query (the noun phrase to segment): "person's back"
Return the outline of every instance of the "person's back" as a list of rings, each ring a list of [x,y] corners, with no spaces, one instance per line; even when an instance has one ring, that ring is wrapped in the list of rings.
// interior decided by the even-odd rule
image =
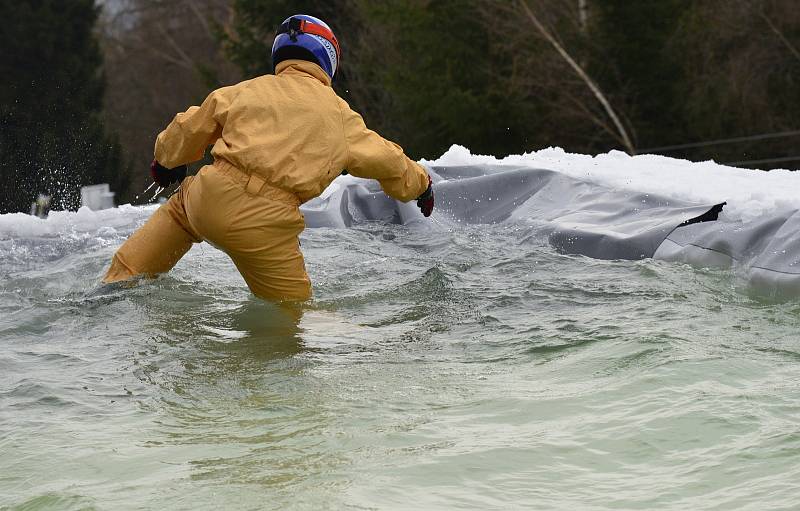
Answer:
[[[352,175],[377,179],[389,196],[405,201],[416,197],[425,216],[429,215],[434,202],[426,170],[405,156],[401,148],[365,127],[363,119],[335,94],[330,84],[338,62],[338,44],[326,24],[307,16],[295,16],[283,23],[272,52],[277,73],[213,91],[202,104],[179,114],[157,138],[152,169],[154,180],[163,185],[178,179],[186,172],[174,170],[201,158],[210,144],[215,162],[182,181],[180,191],[117,251],[104,282],[114,282],[140,275],[152,275],[168,271],[194,243],[206,240],[227,252],[253,292],[258,296],[275,299],[305,300],[311,294],[297,237],[305,226],[298,205],[317,196],[346,168]]]
[[[228,161],[242,170],[261,174],[269,184],[296,194],[304,202],[320,194],[343,168],[333,169],[344,160],[342,144],[344,137],[339,99],[331,87],[322,81],[326,77],[316,65],[302,61],[285,61],[279,65],[275,75],[267,75],[244,83],[237,87],[240,91],[232,102],[226,125],[221,138],[214,146],[212,154]],[[240,140],[239,133],[258,133],[256,140]]]
[[[155,158],[166,167],[176,167],[196,158],[198,150],[203,149],[218,135],[211,152],[214,158],[225,160],[244,172],[259,174],[271,185],[296,194],[304,202],[317,195],[339,174],[332,169],[345,160],[344,135],[340,100],[330,86],[330,80],[321,68],[313,63],[290,59],[279,64],[274,75],[263,76],[214,91],[198,110],[176,116],[174,128],[165,130],[157,139]],[[183,120],[190,113],[191,119]]]

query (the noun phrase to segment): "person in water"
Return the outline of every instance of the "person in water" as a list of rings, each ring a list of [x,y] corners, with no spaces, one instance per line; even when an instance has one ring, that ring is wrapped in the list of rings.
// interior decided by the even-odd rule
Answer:
[[[267,299],[299,301],[310,299],[312,289],[297,238],[306,225],[298,206],[317,196],[344,170],[357,177],[377,179],[386,194],[404,203],[414,199],[426,218],[432,212],[434,201],[431,180],[425,169],[405,155],[401,147],[368,129],[363,120],[330,86],[341,58],[338,42],[329,26],[315,17],[295,14],[280,25],[271,51],[275,72],[213,91],[201,104],[178,114],[157,138],[151,172],[154,181],[162,187],[180,181],[180,188],[115,252],[104,283],[120,282],[139,276],[152,276],[169,271],[195,243],[206,241],[228,253],[254,295]],[[186,164],[202,159],[209,144],[214,161],[192,176],[186,177]]]

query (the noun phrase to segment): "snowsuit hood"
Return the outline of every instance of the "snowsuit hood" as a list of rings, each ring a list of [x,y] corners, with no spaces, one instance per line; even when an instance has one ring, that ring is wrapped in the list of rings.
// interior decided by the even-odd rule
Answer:
[[[317,79],[324,84],[328,86],[332,86],[332,78],[318,65],[309,61],[299,60],[287,60],[279,63],[275,69],[275,75],[280,75],[285,72],[292,74],[293,73],[305,74],[310,75]]]

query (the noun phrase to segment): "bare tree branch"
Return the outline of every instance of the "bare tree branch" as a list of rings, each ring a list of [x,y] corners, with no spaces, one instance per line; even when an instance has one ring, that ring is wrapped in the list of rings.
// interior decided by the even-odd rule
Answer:
[[[536,28],[551,44],[562,57],[567,62],[586,84],[603,107],[608,115],[612,120],[615,126],[620,139],[630,154],[635,154],[636,150],[626,130],[607,98],[596,84],[583,69],[569,54],[540,21],[528,5],[526,0],[519,0],[519,4]]]
[[[584,102],[567,92],[565,96],[573,106],[575,106],[580,113],[602,129],[613,136],[615,139],[619,140],[619,136],[615,129],[602,119],[594,114],[588,106]]]
[[[183,61],[187,67],[191,68],[194,67],[194,62],[169,33],[167,30],[165,30],[161,23],[157,23],[156,26],[159,31],[164,38],[175,51]]]
[[[758,11],[759,16],[766,22],[769,27],[778,37],[781,41],[798,60],[800,60],[800,51],[788,40],[783,32],[777,27],[766,13],[760,8]]]
[[[205,15],[201,12],[197,4],[193,0],[189,0],[186,4],[187,4],[192,12],[195,16],[209,38],[213,38],[213,34],[210,27]]]

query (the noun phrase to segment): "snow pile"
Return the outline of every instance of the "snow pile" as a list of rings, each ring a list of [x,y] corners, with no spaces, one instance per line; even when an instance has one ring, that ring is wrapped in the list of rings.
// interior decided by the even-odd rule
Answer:
[[[0,215],[0,239],[47,237],[60,236],[66,233],[92,233],[96,232],[106,235],[112,235],[117,229],[130,230],[131,225],[137,222],[141,223],[152,214],[157,205],[150,205],[142,207],[136,207],[128,204],[111,209],[93,211],[87,207],[81,207],[77,212],[63,211],[53,211],[44,219],[22,213]]]
[[[478,165],[482,164],[505,165],[521,165],[552,170],[582,180],[594,182],[614,189],[656,194],[673,199],[699,203],[711,203],[728,202],[719,219],[748,222],[775,211],[800,208],[800,173],[781,169],[768,171],[745,169],[721,165],[711,161],[699,163],[655,155],[630,156],[618,150],[595,156],[568,153],[560,148],[549,148],[520,155],[511,155],[504,158],[473,154],[465,147],[454,145],[438,159],[422,163],[435,166]]]
[[[710,161],[698,163],[654,155],[630,156],[622,152],[616,151],[595,156],[569,153],[559,148],[549,148],[529,153],[498,158],[492,156],[474,155],[465,147],[454,145],[438,159],[421,163],[433,166],[485,165],[490,166],[522,166],[548,169],[572,178],[601,185],[612,190],[650,193],[671,199],[700,204],[712,204],[728,201],[719,220],[730,222],[751,222],[779,211],[800,210],[800,173],[783,170],[762,171],[723,166]],[[113,234],[116,230],[129,231],[144,222],[158,205],[136,206],[124,205],[113,209],[93,211],[85,207],[76,212],[51,212],[46,220],[20,213],[0,215],[0,240],[6,239],[56,236],[63,233],[96,233],[106,235]],[[355,185],[365,185],[368,181],[346,176],[338,178],[316,201],[304,205],[306,213],[313,213],[317,207]],[[375,202],[384,197],[376,188]]]

